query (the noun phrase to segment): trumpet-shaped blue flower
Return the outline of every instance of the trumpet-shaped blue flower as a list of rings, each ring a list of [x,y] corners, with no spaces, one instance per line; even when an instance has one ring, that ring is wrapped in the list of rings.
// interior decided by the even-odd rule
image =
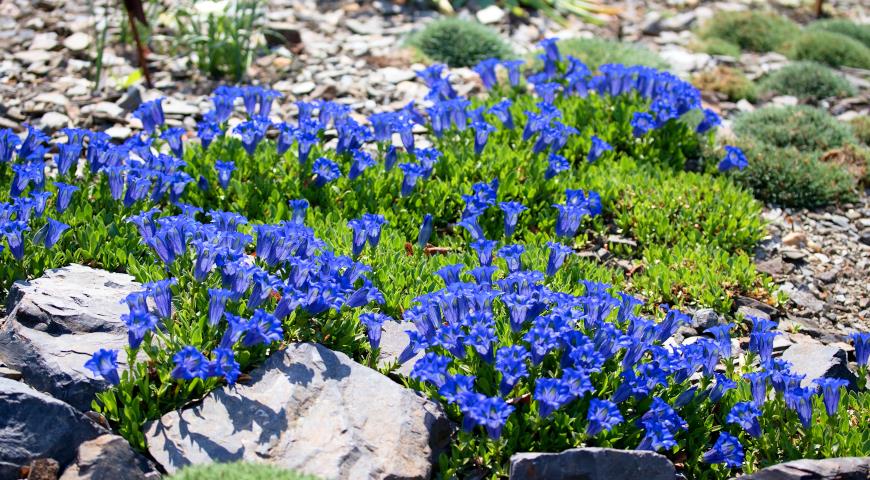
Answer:
[[[656,127],[656,122],[652,115],[642,112],[635,112],[631,121],[630,124],[632,128],[633,135],[638,138],[643,136]]]
[[[220,376],[224,378],[228,385],[234,385],[238,378],[241,372],[239,363],[235,360],[233,351],[228,348],[216,348],[214,351],[215,359],[207,364],[208,376]]]
[[[58,214],[62,214],[68,208],[73,196],[73,193],[80,190],[79,187],[61,182],[55,182],[54,184],[58,191],[55,208]]]
[[[589,163],[593,163],[602,156],[605,152],[613,150],[613,147],[608,143],[601,139],[594,134],[591,138],[591,146],[587,155],[587,160]]]
[[[155,100],[144,102],[133,112],[133,116],[141,121],[144,130],[150,134],[154,133],[158,128],[164,124],[165,120],[162,104],[162,98],[160,98]]]
[[[759,408],[750,402],[739,402],[732,407],[726,418],[726,422],[730,424],[736,424],[743,428],[748,434],[754,438],[759,438],[761,435],[761,427],[758,418],[761,414]]]
[[[372,350],[379,348],[383,324],[392,318],[379,313],[364,313],[359,316],[359,322],[365,326],[369,343]]]
[[[849,384],[847,380],[839,378],[830,378],[824,377],[815,380],[815,383],[819,385],[822,390],[823,399],[825,406],[828,417],[836,415],[840,403],[841,389]]]
[[[604,431],[610,431],[617,425],[623,422],[623,417],[617,405],[607,400],[600,400],[594,397],[590,402],[587,414],[587,424],[586,433],[590,436],[595,436]]]
[[[111,384],[116,385],[120,383],[120,378],[117,370],[118,366],[117,360],[118,358],[118,350],[99,349],[84,365],[87,369],[91,370],[94,374],[103,378]]]
[[[856,363],[860,366],[867,366],[870,359],[870,333],[854,333],[849,336],[853,343],[855,350]]]
[[[205,356],[195,347],[191,346],[186,346],[172,357],[175,367],[171,372],[171,376],[176,379],[191,380],[198,378],[206,379],[209,375],[209,362]]]
[[[718,165],[718,170],[721,172],[727,171],[735,168],[739,170],[742,170],[748,166],[748,161],[745,155],[741,149],[733,146],[728,145],[725,146],[726,156],[722,159]]]
[[[553,378],[540,378],[536,380],[535,389],[533,397],[537,402],[538,408],[538,413],[541,418],[546,418],[552,413],[573,400],[574,397],[568,384],[561,379]]]
[[[500,60],[496,58],[488,58],[480,62],[471,69],[480,75],[479,76],[485,88],[490,89],[494,88],[497,85],[496,66],[500,64]]]
[[[738,468],[742,466],[744,462],[744,450],[737,437],[736,437],[723,430],[712,448],[703,455],[702,462],[710,464],[718,464],[723,463],[727,466],[733,468]]]
[[[218,182],[222,189],[226,190],[228,188],[231,178],[232,174],[235,169],[235,163],[232,161],[221,161],[219,160],[215,162],[215,169],[217,173],[218,178]]]
[[[433,230],[433,218],[431,214],[425,214],[418,233],[417,244],[420,249],[424,248],[429,241]]]
[[[48,217],[46,224],[38,230],[34,236],[34,243],[40,243],[50,250],[59,240],[63,233],[71,227],[63,222],[61,222]]]
[[[806,387],[804,388],[797,386],[793,388],[787,389],[784,394],[785,403],[788,407],[796,412],[800,422],[805,428],[809,428],[812,424],[813,398],[816,394],[816,387]]]
[[[342,175],[339,166],[334,162],[324,157],[319,157],[314,163],[312,167],[312,172],[315,176],[315,183],[318,187],[322,187],[328,183],[337,179]]]

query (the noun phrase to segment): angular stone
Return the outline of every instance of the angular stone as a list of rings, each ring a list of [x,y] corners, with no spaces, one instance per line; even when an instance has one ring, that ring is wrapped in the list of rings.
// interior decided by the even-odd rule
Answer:
[[[77,265],[48,271],[44,276],[29,282],[15,282],[9,294],[9,317],[0,328],[0,360],[11,368],[20,371],[24,382],[39,390],[46,392],[84,411],[89,409],[95,393],[108,387],[107,382],[95,376],[83,366],[93,353],[101,348],[119,348],[119,362],[124,363],[126,359],[123,348],[127,343],[126,328],[119,317],[127,310],[121,302],[126,295],[142,288],[130,275],[113,273]]]
[[[410,338],[405,330],[415,329],[410,322],[405,323],[393,322],[384,322],[380,344],[380,352],[379,365],[385,366],[398,361],[403,353],[410,343]],[[405,376],[409,376],[412,369],[417,360],[423,356],[424,352],[421,350],[408,360],[400,364],[397,372]]]
[[[31,464],[32,459],[51,458],[55,460],[63,467],[73,460],[77,446],[106,432],[105,430],[73,407],[61,401],[33,389],[23,383],[0,377],[0,479],[18,478],[19,467]]]
[[[782,353],[782,359],[792,363],[791,369],[795,374],[807,375],[802,382],[802,386],[811,386],[815,380],[824,377],[839,378],[849,381],[848,388],[852,389],[856,388],[856,376],[849,370],[846,352],[838,347],[811,342],[800,342],[789,347]]]
[[[638,479],[651,480],[673,480],[675,476],[675,467],[665,456],[649,451],[625,450],[603,448],[576,448],[557,453],[517,453],[510,458],[510,480],[634,480]]]
[[[779,315],[778,310],[774,307],[765,303],[749,297],[742,296],[738,296],[735,300],[736,305],[739,307],[748,307],[762,312],[768,316],[768,318]]]
[[[118,479],[133,480],[143,480],[160,477],[150,462],[132,449],[128,442],[123,437],[107,434],[83,443],[79,447],[75,462],[66,469],[60,477],[60,480],[114,480]]]
[[[497,5],[490,5],[476,12],[475,16],[480,23],[487,24],[494,24],[500,22],[505,16],[505,11]]]
[[[77,52],[82,51],[86,49],[90,46],[91,41],[90,36],[85,33],[81,32],[76,32],[66,38],[63,42],[64,47],[72,51]]]
[[[715,310],[707,308],[696,310],[694,313],[691,320],[691,326],[699,332],[703,332],[705,330],[716,326],[721,322],[721,318]]]
[[[870,476],[870,457],[842,457],[816,460],[810,459],[803,459],[780,464],[765,468],[754,473],[741,477],[741,480],[867,480]]]
[[[146,425],[145,434],[151,455],[171,474],[186,465],[243,460],[267,463],[327,478],[356,479],[381,478],[409,479],[429,477],[437,451],[446,445],[451,427],[439,405],[393,382],[375,371],[354,362],[345,355],[315,344],[299,343],[272,354],[263,365],[251,373],[253,383],[214,391],[195,406],[166,414],[159,420]]]

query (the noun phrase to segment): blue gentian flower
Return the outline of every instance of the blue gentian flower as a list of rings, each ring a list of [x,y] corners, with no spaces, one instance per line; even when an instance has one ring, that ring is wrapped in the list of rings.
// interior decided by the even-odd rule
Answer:
[[[736,388],[736,383],[731,380],[722,374],[715,373],[716,382],[714,386],[710,388],[708,396],[709,400],[713,403],[718,403],[727,391]]]
[[[12,161],[12,156],[15,152],[16,148],[21,142],[19,137],[10,129],[2,129],[0,132],[0,163],[8,163]]]
[[[292,222],[300,225],[304,224],[307,210],[309,206],[308,200],[304,199],[298,199],[294,200],[290,200],[289,205],[292,210],[291,220]]]
[[[656,127],[656,122],[652,115],[644,112],[635,112],[630,123],[634,137],[638,138],[643,136]]]
[[[42,160],[48,149],[47,143],[51,138],[41,130],[34,127],[28,124],[24,124],[27,129],[27,135],[21,144],[18,150],[18,158],[27,162]]]
[[[416,380],[429,382],[438,388],[442,387],[446,381],[447,377],[447,368],[452,360],[448,357],[429,352],[417,361],[411,371],[410,377]]]
[[[767,395],[767,384],[770,373],[762,371],[763,372],[751,372],[743,375],[743,379],[750,381],[750,389],[752,396],[754,405],[759,409],[765,403]]]
[[[542,40],[537,44],[544,49],[544,54],[549,61],[555,62],[559,62],[562,60],[561,55],[559,51],[558,44],[559,39],[555,37],[551,37]]]
[[[120,383],[117,360],[118,354],[117,350],[100,349],[83,365],[95,374],[103,378],[111,384],[116,385]]]
[[[509,99],[503,99],[489,108],[488,113],[495,115],[497,119],[501,122],[503,127],[510,130],[514,130],[514,124],[512,114],[510,108],[513,102]]]
[[[214,349],[215,359],[208,363],[208,376],[222,376],[230,386],[234,385],[238,378],[241,372],[239,363],[234,358],[234,354],[232,350],[228,348],[219,348]]]
[[[556,224],[555,231],[557,237],[572,238],[577,235],[580,225],[584,216],[589,215],[589,210],[584,206],[578,206],[556,204],[552,206],[558,209],[559,213]]]
[[[173,360],[175,367],[171,373],[172,378],[187,380],[192,380],[196,378],[206,378],[209,373],[209,363],[205,356],[195,347],[191,346],[187,346],[173,356]]]
[[[141,121],[143,128],[147,133],[151,134],[165,123],[165,119],[162,107],[162,103],[163,97],[155,100],[144,102],[133,112],[133,116]]]
[[[599,159],[604,152],[613,150],[612,146],[608,143],[601,139],[594,134],[591,138],[591,146],[587,155],[587,161],[590,163],[594,163],[598,159]]]
[[[721,356],[725,358],[730,358],[732,355],[732,348],[730,335],[730,331],[734,326],[733,322],[712,327],[705,330],[708,333],[712,334],[714,337]]]
[[[582,397],[585,393],[594,391],[588,372],[582,369],[566,368],[563,371],[562,381],[569,387],[570,394],[577,398]]]
[[[490,240],[484,238],[480,238],[470,243],[470,247],[476,252],[478,260],[481,266],[488,266],[492,264],[493,255],[494,248],[497,246],[498,242]]]
[[[520,81],[521,75],[520,68],[527,63],[523,60],[505,60],[500,63],[508,71],[508,75],[509,83],[514,87],[518,86]]]
[[[568,255],[572,253],[573,249],[558,242],[547,242],[550,252],[548,257],[548,261],[546,269],[546,276],[553,276],[560,269]]]
[[[467,393],[460,396],[459,402],[461,411],[470,422],[484,427],[489,437],[494,440],[499,440],[504,424],[516,408],[508,404],[502,399],[498,397],[487,397],[480,395]],[[470,398],[474,398],[473,407],[469,407],[469,403],[465,400]],[[465,417],[462,424],[465,424]]]
[[[824,377],[815,380],[815,383],[821,387],[825,406],[827,414],[830,417],[836,415],[840,401],[841,389],[849,385],[848,380],[837,378],[828,378]]]
[[[168,279],[160,280],[155,282],[151,282],[144,285],[149,295],[155,302],[157,313],[161,318],[166,319],[170,318],[172,310],[172,294],[171,287],[178,283],[174,277]]]
[[[360,176],[366,169],[375,166],[376,162],[372,156],[372,155],[367,152],[360,150],[355,150],[352,154],[353,160],[348,175],[348,179],[353,180]]]
[[[193,274],[196,281],[201,282],[205,281],[212,270],[216,262],[219,249],[218,242],[199,239],[195,239],[190,242],[194,246],[195,255],[194,270]]]
[[[235,163],[232,161],[223,161],[217,160],[215,163],[215,169],[217,173],[218,179],[219,184],[224,191],[228,188],[232,173],[235,169]]]
[[[703,118],[696,128],[696,133],[703,134],[716,127],[721,124],[721,120],[719,116],[713,110],[709,109],[703,109]]]
[[[773,341],[776,336],[780,334],[779,332],[752,332],[750,335],[749,351],[758,355],[762,364],[769,362],[772,357],[773,349]]]
[[[423,249],[430,240],[433,229],[433,219],[432,215],[428,213],[424,215],[423,220],[420,227],[418,235],[417,244],[419,248]]]
[[[447,402],[455,404],[459,402],[460,396],[464,393],[474,393],[474,386],[475,376],[470,376],[458,374],[448,376],[443,386],[438,389],[438,393],[444,397]]]
[[[206,121],[202,121],[197,126],[197,135],[199,138],[203,149],[207,149],[214,140],[216,138],[223,135],[223,131],[217,123]]]
[[[528,208],[519,202],[510,201],[512,202],[501,202],[499,205],[500,209],[504,212],[504,227],[505,237],[510,238],[515,231],[517,225],[519,214]]]
[[[23,232],[31,230],[25,221],[18,220],[16,221],[8,221],[4,223],[0,222],[0,232],[5,238],[10,252],[16,260],[21,261],[24,255],[24,249]]]
[[[393,123],[397,121],[396,114],[393,112],[383,112],[370,115],[368,119],[372,126],[374,141],[381,142],[386,142],[390,141],[392,137]]]
[[[314,163],[312,167],[312,172],[315,176],[315,183],[318,187],[322,187],[328,183],[337,179],[342,175],[339,166],[334,162],[324,157],[319,157]]]
[[[587,414],[587,425],[586,432],[588,436],[592,437],[597,435],[603,431],[609,431],[624,420],[618,407],[616,404],[607,400],[600,400],[594,397],[590,402]]]
[[[354,257],[358,257],[362,252],[365,246],[367,239],[367,229],[364,220],[360,219],[352,219],[346,224],[352,229],[352,253]]]
[[[870,359],[870,333],[854,333],[849,336],[854,345],[856,361],[857,365],[862,366],[867,366]]]
[[[537,402],[538,408],[538,413],[541,418],[546,418],[553,412],[570,402],[574,398],[567,383],[561,379],[553,378],[537,378],[535,385],[535,389],[533,397]]]
[[[753,438],[759,438],[761,435],[761,427],[758,418],[761,414],[760,409],[751,402],[739,402],[732,407],[726,418],[726,422],[730,424],[736,424],[740,426]]]
[[[465,266],[466,265],[460,264],[455,264],[451,265],[447,265],[434,272],[443,279],[445,283],[445,286],[449,286],[455,283],[459,283],[460,281],[459,276],[462,272]]]
[[[63,222],[61,222],[48,217],[46,224],[36,232],[33,239],[34,243],[40,243],[49,249],[55,245],[63,233],[71,227]]]
[[[812,424],[813,398],[816,394],[816,387],[806,387],[804,388],[797,386],[793,388],[787,389],[784,393],[784,398],[787,406],[796,412],[800,422],[805,428],[809,428]]]
[[[744,461],[744,450],[737,437],[736,437],[722,430],[712,449],[703,454],[702,460],[704,463],[713,464],[723,463],[727,466],[733,468],[738,468],[742,466]]]
[[[183,154],[183,146],[182,137],[186,132],[185,128],[177,127],[172,127],[165,130],[160,136],[160,138],[166,141],[172,152],[176,157],[182,158]]]
[[[469,215],[462,219],[457,225],[463,227],[468,231],[472,238],[472,240],[478,240],[484,238],[484,234],[483,230],[478,221],[478,215]]]
[[[737,147],[725,145],[726,155],[720,162],[717,167],[720,172],[728,171],[735,168],[739,170],[742,170],[748,166],[748,161],[745,155],[741,149]]]
[[[512,245],[504,245],[498,252],[498,256],[504,260],[505,260],[509,272],[513,273],[522,269],[521,255],[525,252],[525,246],[518,244],[514,244]]]
[[[378,214],[367,214],[369,213],[363,215],[362,220],[364,224],[369,245],[374,249],[376,249],[379,243],[381,234],[382,227],[387,223],[383,216]]]
[[[58,144],[58,153],[55,157],[55,162],[59,173],[62,177],[68,173],[71,168],[77,165],[79,159],[82,151],[82,145],[78,144]]]
[[[398,149],[393,145],[389,145],[385,153],[384,158],[384,167],[387,172],[391,171],[395,165],[398,159]]]
[[[283,339],[283,331],[281,321],[272,315],[259,309],[254,312],[254,316],[249,321],[247,326],[245,335],[242,341],[242,345],[246,347],[250,347],[261,344],[268,345],[272,343]]]
[[[529,373],[526,362],[530,357],[529,353],[525,348],[520,345],[500,347],[496,353],[496,359],[495,366],[497,371],[501,373],[500,390],[502,395],[507,396],[516,384],[523,378],[527,377]]]
[[[381,337],[382,327],[385,322],[392,319],[389,317],[379,313],[364,313],[359,316],[360,323],[366,326],[368,340],[372,350],[378,349]]]
[[[258,145],[265,136],[267,130],[271,123],[266,120],[255,118],[255,119],[240,123],[234,128],[234,132],[240,135],[243,147],[249,156],[253,156],[256,150]]]
[[[121,319],[128,328],[128,342],[131,348],[135,349],[139,347],[144,338],[147,333],[152,331],[157,327],[159,320],[157,316],[144,309],[131,310],[130,313],[121,315]]]
[[[404,175],[400,193],[402,197],[406,197],[411,194],[419,178],[425,175],[425,169],[419,164],[415,163],[403,163],[398,165]]]
[[[55,182],[54,184],[58,191],[55,208],[58,214],[62,214],[68,207],[72,199],[73,193],[80,190],[79,187],[61,182]]]
[[[478,73],[482,82],[487,89],[491,89],[495,87],[497,83],[496,70],[495,72],[496,66],[500,64],[500,60],[496,58],[490,58],[483,60],[473,67],[472,70]]]
[[[570,169],[570,162],[563,156],[551,152],[548,156],[548,167],[545,173],[545,179],[550,179],[556,176],[557,174]]]
[[[485,122],[473,122],[471,125],[474,130],[474,148],[475,154],[480,155],[486,145],[490,134],[496,130],[493,126]]]

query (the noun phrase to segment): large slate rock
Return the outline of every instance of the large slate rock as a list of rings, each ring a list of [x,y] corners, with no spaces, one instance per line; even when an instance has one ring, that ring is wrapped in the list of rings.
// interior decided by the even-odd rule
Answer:
[[[70,405],[29,387],[23,383],[0,377],[0,480],[17,479],[19,468],[38,458],[52,458],[64,466],[73,460],[77,446],[106,432],[104,429]]]
[[[802,382],[802,386],[809,386],[817,379],[824,377],[839,378],[849,381],[848,388],[853,389],[857,387],[856,376],[849,370],[846,352],[839,347],[812,342],[801,342],[790,346],[782,354],[782,359],[792,363],[791,371],[797,374],[807,375]]]
[[[127,362],[123,348],[127,343],[126,328],[119,317],[127,311],[122,299],[130,293],[142,289],[129,275],[113,273],[77,265],[72,265],[49,271],[41,278],[28,282],[16,282],[10,291],[9,316],[0,328],[0,361],[22,374],[23,381],[37,389],[48,393],[81,410],[88,410],[95,394],[109,386],[106,381],[96,377],[83,366],[91,355],[100,348],[119,349],[119,363]]]
[[[452,427],[439,405],[397,384],[375,371],[354,362],[345,355],[315,344],[299,343],[272,354],[263,365],[253,372],[251,386],[226,387],[211,393],[200,404],[164,415],[161,419],[146,425],[146,438],[152,457],[171,473],[186,465],[243,460],[268,463],[331,479],[422,479],[430,476],[436,453],[446,445]]]
[[[740,477],[741,480],[865,480],[870,479],[870,457],[843,457],[817,460],[803,459],[772,466],[746,476]]]
[[[510,480],[675,480],[675,467],[666,457],[650,451],[626,450],[603,448],[576,448],[557,453],[515,453],[510,460]]]
[[[68,467],[61,476],[59,480],[141,480],[158,479],[160,475],[149,461],[134,451],[125,439],[117,435],[107,434],[83,443],[79,447],[75,462]]]

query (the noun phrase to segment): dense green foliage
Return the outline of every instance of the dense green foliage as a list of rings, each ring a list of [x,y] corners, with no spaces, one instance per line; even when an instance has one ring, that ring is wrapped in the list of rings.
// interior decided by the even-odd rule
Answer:
[[[719,55],[732,57],[736,58],[740,56],[741,52],[740,46],[727,40],[716,37],[710,37],[703,40],[696,42],[690,46],[697,51],[702,51],[711,55]]]
[[[863,43],[865,46],[870,47],[870,25],[864,24],[858,24],[845,19],[826,19],[811,23],[808,28],[814,30],[822,30],[837,33],[851,37]]]
[[[790,56],[795,59],[818,62],[834,67],[847,66],[867,69],[870,68],[870,48],[857,40],[843,34],[822,30],[807,30],[795,39],[789,50]]]
[[[783,107],[769,106],[736,116],[733,127],[736,134],[778,147],[794,147],[801,151],[810,152],[823,152],[855,141],[849,126],[838,121],[822,110],[808,106],[789,106]]]
[[[712,39],[717,38],[738,46],[742,49],[756,52],[779,51],[798,34],[799,28],[797,24],[778,14],[751,10],[752,11],[728,12],[719,12],[700,29],[700,36],[704,39]]]
[[[736,465],[748,472],[778,460],[829,454],[863,455],[870,451],[870,433],[849,427],[869,414],[866,394],[847,396],[829,420],[817,404],[812,420],[799,419],[781,394],[771,395],[759,416],[764,433],[752,437],[726,420],[732,406],[751,397],[741,373],[757,370],[755,353],[744,353],[739,367],[731,357],[731,340],[718,344],[709,338],[672,350],[665,347],[674,327],[688,319],[671,307],[663,321],[660,301],[675,307],[714,307],[745,332],[748,325],[734,314],[734,298],[740,294],[773,304],[771,281],[756,272],[750,253],[764,233],[760,204],[728,175],[714,175],[702,165],[705,150],[712,148],[713,132],[699,123],[700,94],[676,77],[649,69],[602,66],[594,77],[583,64],[550,60],[551,102],[529,95],[525,85],[493,85],[488,99],[457,99],[437,66],[420,73],[434,91],[428,119],[413,121],[426,126],[437,156],[411,189],[402,188],[409,169],[433,154],[433,150],[390,148],[390,134],[410,132],[409,110],[396,113],[384,138],[357,123],[338,103],[300,104],[307,113],[295,126],[258,117],[276,93],[254,87],[215,91],[215,109],[200,123],[200,132],[218,131],[208,144],[167,142],[161,114],[148,135],[137,134],[124,148],[89,140],[80,178],[71,173],[57,177],[81,188],[66,211],[59,207],[57,185],[21,182],[20,172],[46,168],[38,151],[0,169],[0,197],[0,206],[17,216],[0,216],[9,248],[0,252],[0,287],[73,261],[130,273],[141,282],[167,281],[161,295],[150,285],[148,298],[170,295],[157,324],[124,350],[132,364],[119,366],[117,385],[99,394],[94,406],[136,447],[144,448],[143,424],[247,373],[288,342],[313,340],[373,366],[378,352],[366,339],[365,315],[419,320],[419,303],[451,290],[458,316],[490,311],[493,329],[482,334],[488,349],[524,345],[530,319],[513,328],[503,290],[517,280],[542,295],[536,321],[572,317],[557,334],[589,343],[599,327],[605,341],[624,344],[587,373],[594,398],[615,398],[626,420],[612,430],[587,434],[589,396],[579,395],[547,416],[532,382],[565,374],[568,343],[553,347],[530,365],[529,380],[496,397],[498,376],[492,362],[460,341],[447,375],[475,375],[476,391],[516,411],[504,425],[503,438],[475,426],[458,433],[439,463],[442,477],[505,476],[510,455],[521,450],[550,451],[582,444],[634,449],[671,421],[641,428],[641,419],[679,410],[671,441],[649,446],[679,461],[687,478],[725,479],[735,471],[703,459],[715,438],[738,437],[747,450]],[[450,282],[442,269],[485,264],[474,240],[523,250],[514,268],[500,254],[470,280]],[[442,402],[456,422],[470,417],[429,382],[416,375],[408,383]],[[22,193],[46,198],[46,211],[20,222]],[[367,230],[360,248],[355,221],[370,214],[383,215],[375,243]],[[38,234],[50,217],[71,227],[53,246]],[[502,201],[525,205],[513,233],[506,233]],[[229,122],[235,101],[244,100],[248,119],[229,133]],[[553,241],[564,242],[565,264],[548,274]],[[223,313],[212,318],[213,288],[232,294]],[[129,223],[151,209],[158,218],[153,231]],[[415,246],[422,218],[434,217],[432,236]],[[200,267],[210,245],[222,252],[218,264]],[[154,315],[147,304],[139,311],[133,294],[128,318]],[[562,208],[571,206],[578,222],[567,234]],[[437,108],[450,108],[451,119],[436,130]],[[150,194],[127,200],[143,177]],[[477,310],[464,301],[469,292],[489,306]],[[309,205],[301,218],[288,202],[302,199]],[[505,107],[516,126],[484,107]],[[733,381],[740,383],[717,399],[710,392]],[[431,343],[428,354],[444,354],[447,343]],[[644,306],[618,295],[617,290],[644,298]],[[467,328],[438,319],[432,328]],[[31,128],[28,151],[43,140]],[[334,179],[316,165],[333,161]],[[234,162],[230,177],[219,176],[224,162]],[[303,140],[312,142],[309,156],[299,158]],[[179,252],[169,261],[164,250],[176,242]],[[551,176],[554,151],[565,157]],[[16,230],[24,236],[22,249],[12,245]],[[202,357],[191,368],[184,351]],[[218,363],[218,351],[229,352],[229,363]],[[298,302],[278,316],[281,302]],[[291,258],[275,258],[278,244]],[[269,336],[252,336],[268,323]],[[591,158],[597,141],[608,146]],[[593,198],[600,199],[600,212],[593,213]],[[725,373],[712,374],[721,359]],[[655,121],[644,130],[644,115]],[[489,134],[481,147],[478,133]],[[359,167],[366,153],[371,164]],[[584,91],[570,95],[569,85]]]
[[[595,38],[571,38],[558,41],[559,50],[566,55],[571,55],[581,60],[593,69],[601,65],[610,63],[630,65],[642,65],[660,69],[668,68],[667,62],[659,56],[642,45],[615,41],[615,40]]]
[[[781,95],[791,95],[804,100],[816,101],[828,98],[855,95],[855,89],[844,77],[824,65],[814,62],[795,62],[775,71],[764,78],[759,87],[762,92],[769,92]]]
[[[870,116],[864,115],[859,115],[850,121],[850,124],[855,137],[866,146],[870,146]]]
[[[745,170],[733,174],[736,181],[744,185],[752,191],[755,197],[767,203],[788,207],[816,208],[835,203],[852,200],[855,196],[855,178],[842,166],[821,161],[817,153],[802,152],[793,147],[781,148],[769,145],[748,143],[743,145],[743,149],[749,160],[749,165]]]
[[[291,471],[269,465],[246,463],[231,463],[229,464],[217,464],[186,467],[168,478],[168,480],[317,480],[316,477],[298,474]]]
[[[511,50],[498,33],[489,27],[473,21],[456,18],[445,18],[431,23],[418,32],[414,33],[408,40],[408,44],[433,61],[446,63],[450,67],[470,67],[487,58],[508,58],[512,55]]]

